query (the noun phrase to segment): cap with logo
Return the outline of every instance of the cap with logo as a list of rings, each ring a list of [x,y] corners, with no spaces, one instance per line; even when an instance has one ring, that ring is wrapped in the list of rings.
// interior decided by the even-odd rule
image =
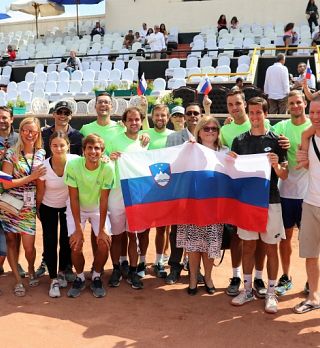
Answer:
[[[171,112],[171,116],[175,114],[183,114],[183,115],[185,114],[185,110],[184,107],[180,106],[175,106],[172,110]]]
[[[72,112],[72,108],[70,104],[66,101],[60,101],[56,103],[54,110],[54,112],[56,112],[60,109],[65,108],[69,110],[71,112]]]

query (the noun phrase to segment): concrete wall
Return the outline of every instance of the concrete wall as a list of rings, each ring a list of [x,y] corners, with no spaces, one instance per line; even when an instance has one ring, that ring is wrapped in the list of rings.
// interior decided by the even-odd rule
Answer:
[[[155,24],[165,23],[168,28],[175,26],[178,27],[180,32],[185,32],[200,31],[203,26],[215,25],[220,14],[225,14],[229,22],[232,16],[238,16],[240,23],[257,23],[264,24],[269,23],[284,22],[307,23],[305,15],[305,10],[307,1],[301,0],[224,0],[192,1],[184,2],[181,0],[106,0],[106,26],[111,31],[125,31],[132,28],[133,29],[140,28],[142,22],[146,22],[150,28]]]

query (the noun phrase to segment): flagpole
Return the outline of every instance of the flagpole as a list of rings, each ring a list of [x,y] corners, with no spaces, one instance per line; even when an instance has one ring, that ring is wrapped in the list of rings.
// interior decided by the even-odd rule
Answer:
[[[76,0],[76,19],[77,33],[78,38],[79,36],[79,0]]]

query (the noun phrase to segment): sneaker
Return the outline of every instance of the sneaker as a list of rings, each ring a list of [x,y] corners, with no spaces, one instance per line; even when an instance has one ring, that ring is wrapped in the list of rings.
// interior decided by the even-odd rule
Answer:
[[[180,278],[180,270],[175,268],[171,268],[169,275],[166,277],[165,282],[166,284],[171,285],[176,283]]]
[[[45,275],[46,271],[47,271],[47,267],[44,261],[42,261],[35,273],[36,277],[38,278]]]
[[[292,288],[293,284],[292,285],[292,280],[288,278],[289,277],[285,274],[281,276],[275,289],[277,295],[280,296],[285,295],[286,292]]]
[[[158,264],[153,265],[153,269],[155,274],[157,278],[165,278],[167,277],[167,273],[164,268],[163,264],[158,263]]]
[[[53,279],[50,285],[49,294],[50,297],[52,298],[56,298],[61,297],[60,291],[59,287],[60,287],[58,279]]]
[[[62,288],[67,288],[68,284],[68,282],[67,281],[64,273],[60,273],[59,271],[57,279],[59,283],[59,287]]]
[[[265,312],[273,314],[273,313],[277,313],[277,306],[278,302],[276,294],[266,294],[265,299]]]
[[[226,294],[230,296],[235,296],[239,295],[240,291],[239,290],[241,282],[241,279],[238,277],[232,277],[234,278],[230,278],[230,283],[226,290]]]
[[[254,281],[254,286],[253,286],[255,290],[256,294],[257,297],[263,299],[261,298],[265,298],[267,291],[264,281],[261,279],[259,279],[255,278]]]
[[[75,280],[76,276],[72,269],[72,266],[70,265],[69,264],[66,268],[64,273],[66,281],[69,282],[73,282]]]
[[[127,260],[126,260],[122,262],[120,266],[121,273],[123,278],[127,278],[129,273],[129,264]]]
[[[255,298],[254,293],[253,295],[253,290],[249,291],[251,292],[247,292],[244,288],[238,295],[231,300],[231,304],[235,306],[241,306],[248,302],[250,302],[254,300]]]
[[[139,276],[137,272],[129,272],[128,279],[127,277],[127,282],[130,284],[133,289],[143,289],[144,286],[142,280],[141,282],[141,277]]]
[[[121,279],[122,281],[122,274],[120,269],[118,268],[114,268],[113,270],[110,278],[108,284],[111,287],[118,287],[120,284]]]
[[[25,278],[26,277],[26,273],[25,271],[19,263],[18,264],[18,271],[21,278]]]
[[[78,297],[83,289],[85,289],[85,281],[83,281],[78,277],[77,276],[73,283],[71,288],[69,289],[68,294],[67,292],[68,297],[74,298]]]
[[[310,291],[308,282],[306,282],[304,288],[303,292],[305,295],[309,295],[309,293]]]
[[[170,257],[169,255],[164,255],[163,258],[163,264],[166,265],[167,265]]]
[[[106,291],[103,286],[101,279],[101,277],[95,277],[93,281],[91,283],[90,287],[92,291],[94,297],[99,298],[101,298],[106,296]]]
[[[142,262],[138,264],[137,269],[137,273],[140,278],[144,278],[146,274],[146,266],[144,262]]]

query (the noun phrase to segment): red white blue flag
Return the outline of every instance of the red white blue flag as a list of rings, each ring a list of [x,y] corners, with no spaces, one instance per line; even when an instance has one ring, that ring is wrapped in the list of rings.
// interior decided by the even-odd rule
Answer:
[[[197,88],[198,93],[206,95],[208,95],[212,89],[212,86],[209,78],[207,76],[201,80]]]
[[[140,95],[144,95],[146,91],[147,87],[147,83],[144,76],[144,73],[143,73],[140,80],[139,81],[138,87],[137,89],[137,93],[140,97]]]
[[[271,167],[266,154],[262,154],[239,156],[233,161],[226,153],[216,152],[199,144],[186,143],[178,146],[157,150],[151,150],[143,152],[123,153],[118,161],[121,185],[128,222],[129,231],[140,231],[152,227],[182,224],[195,224],[201,226],[218,223],[229,223],[250,231],[265,232],[267,227]]]
[[[309,61],[309,58],[307,62],[306,75],[306,79],[309,80],[310,80],[312,75],[312,72]]]
[[[2,171],[0,171],[0,182],[11,182],[12,180],[12,176],[11,176],[8,174]]]

